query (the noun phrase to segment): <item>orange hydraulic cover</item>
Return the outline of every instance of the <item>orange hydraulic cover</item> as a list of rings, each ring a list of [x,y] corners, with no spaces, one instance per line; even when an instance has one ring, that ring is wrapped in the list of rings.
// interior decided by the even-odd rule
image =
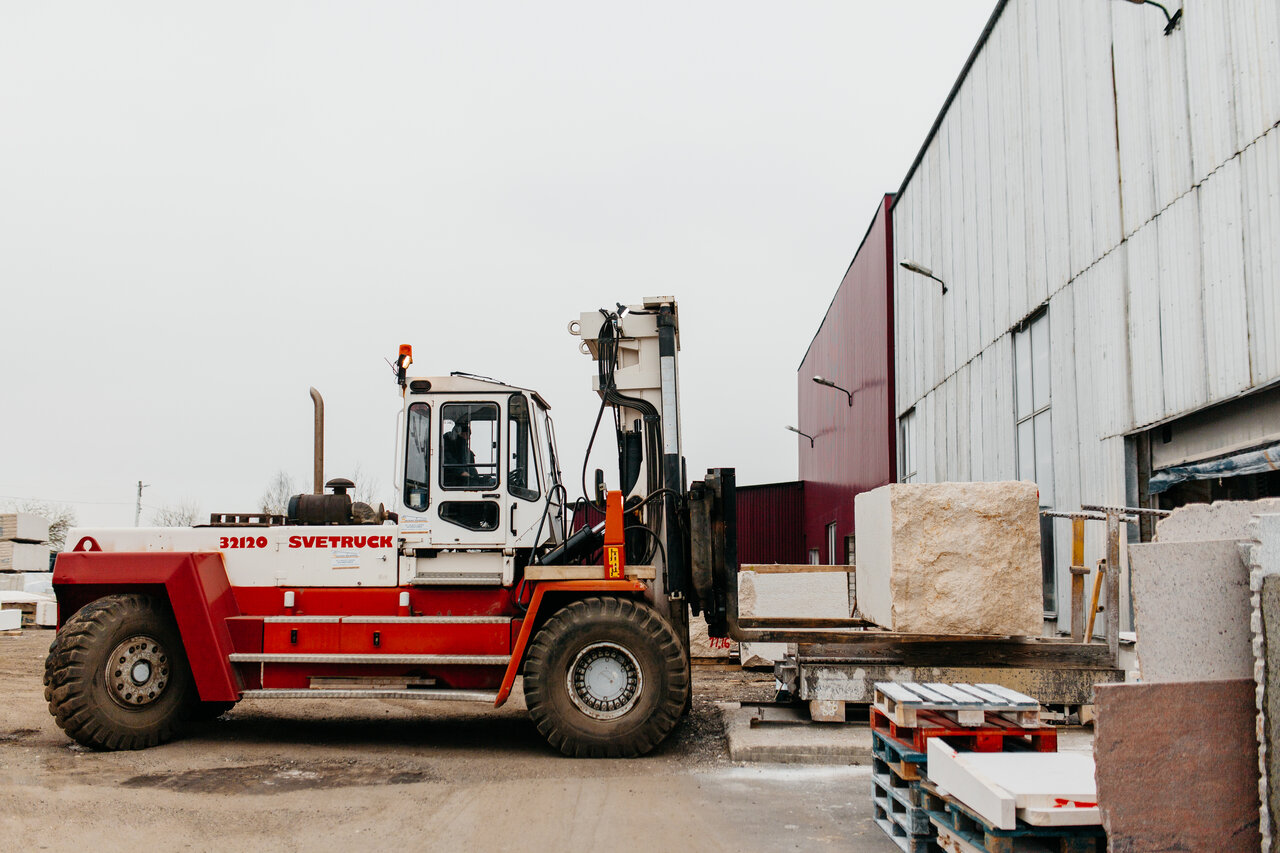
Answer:
[[[609,491],[607,496],[603,555],[606,579],[613,580],[623,579],[625,562],[624,548],[625,542],[622,495],[620,491]]]

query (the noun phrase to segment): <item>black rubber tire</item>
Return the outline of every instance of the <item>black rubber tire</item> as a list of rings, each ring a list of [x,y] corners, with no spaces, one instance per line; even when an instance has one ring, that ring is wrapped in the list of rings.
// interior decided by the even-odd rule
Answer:
[[[555,749],[570,757],[634,757],[646,754],[663,741],[680,719],[690,688],[687,663],[674,631],[653,609],[630,600],[610,597],[593,597],[572,602],[553,615],[540,629],[530,647],[523,668],[526,705],[539,731]],[[614,719],[594,719],[575,704],[568,683],[569,670],[583,650],[597,643],[613,644],[629,653],[638,666],[641,678],[630,708]]]
[[[99,750],[141,749],[172,740],[196,694],[178,630],[168,610],[145,595],[123,594],[100,598],[82,608],[63,625],[54,641],[46,662],[45,691],[51,714],[68,736],[81,744]],[[107,658],[121,643],[135,637],[146,638],[161,650],[163,663],[155,668],[168,667],[156,698],[141,707],[128,707],[114,699],[107,683]]]

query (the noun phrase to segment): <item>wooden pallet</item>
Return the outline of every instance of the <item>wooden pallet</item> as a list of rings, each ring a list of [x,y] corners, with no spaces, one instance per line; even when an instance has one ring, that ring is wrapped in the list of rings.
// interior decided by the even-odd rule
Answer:
[[[895,740],[884,733],[873,730],[873,760],[877,759],[885,763],[898,778],[909,782],[919,780],[924,776],[924,769],[927,759],[924,753],[913,749],[910,745]]]
[[[889,682],[877,682],[874,687],[874,705],[898,725],[915,727],[918,711],[930,711],[950,718],[961,726],[981,726],[986,724],[991,714],[1026,727],[1035,727],[1039,725],[1040,706],[1038,700],[1000,685],[992,684]]]
[[[922,804],[936,833],[938,846],[948,853],[1020,853],[1024,851],[1051,851],[1055,853],[1106,853],[1106,832],[1099,826],[1035,827],[1020,821],[1016,829],[1004,830],[992,827],[958,801],[942,795],[927,782],[922,785],[923,796]]]
[[[983,726],[962,726],[953,720],[931,711],[916,711],[916,726],[899,725],[877,708],[873,708],[871,718],[872,730],[900,743],[919,753],[927,753],[927,740],[933,737],[946,737],[949,743],[958,748],[978,752],[1008,751],[1022,749],[1044,752],[1057,752],[1057,730],[1054,726],[1038,725],[1033,729],[996,717],[989,718]]]

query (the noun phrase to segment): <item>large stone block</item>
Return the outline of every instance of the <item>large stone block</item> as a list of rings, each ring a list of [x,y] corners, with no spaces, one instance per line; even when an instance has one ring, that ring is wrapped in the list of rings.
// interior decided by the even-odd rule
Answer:
[[[1152,682],[1252,678],[1253,666],[1249,574],[1235,539],[1212,541],[1188,541],[1160,542],[1129,545],[1129,559],[1139,668],[1143,682]]]
[[[1103,685],[1096,687],[1095,756],[1098,800],[1112,853],[1138,853],[1142,851],[1256,851],[1260,849],[1257,745],[1254,733],[1254,683],[1249,680]]]
[[[932,634],[983,634],[1009,636],[1040,636],[1043,626],[1043,597],[1037,486],[1028,482],[892,484],[855,496],[857,605],[864,618],[892,631]]]

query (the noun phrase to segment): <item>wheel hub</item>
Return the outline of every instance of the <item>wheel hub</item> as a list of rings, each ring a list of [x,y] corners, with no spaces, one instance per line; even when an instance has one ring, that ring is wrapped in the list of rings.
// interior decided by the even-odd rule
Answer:
[[[631,710],[640,696],[643,684],[640,668],[635,658],[627,649],[613,643],[602,642],[589,645],[579,652],[569,669],[567,678],[570,697],[579,710],[594,719],[607,720],[619,717]]]
[[[166,651],[156,640],[150,637],[140,635],[126,639],[117,646],[108,658],[105,673],[105,679],[109,694],[114,701],[127,708],[135,708],[148,705],[160,698],[169,684],[169,665]]]

